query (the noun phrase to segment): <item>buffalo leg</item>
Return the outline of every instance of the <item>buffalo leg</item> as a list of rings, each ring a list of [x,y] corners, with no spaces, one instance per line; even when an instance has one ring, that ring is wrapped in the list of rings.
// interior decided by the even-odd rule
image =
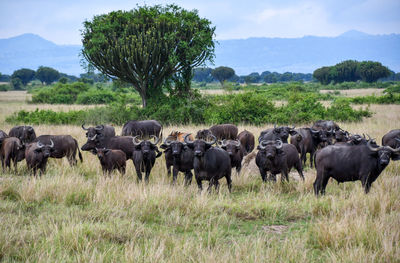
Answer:
[[[215,179],[213,178],[211,178],[209,182],[209,184],[208,189],[207,189],[209,194],[211,194],[212,188],[212,187],[215,183]]]
[[[138,167],[135,169],[137,174],[138,179],[138,183],[140,181],[142,181],[142,175],[140,167]]]
[[[196,176],[196,180],[198,187],[199,192],[203,191],[202,190],[202,182],[200,178]]]
[[[285,170],[282,170],[281,173],[281,182],[285,182],[283,181],[289,182],[289,179],[288,172],[285,168]]]
[[[266,182],[267,180],[267,174],[266,170],[260,167],[259,169],[261,177],[262,177],[263,182]]]
[[[239,175],[242,168],[241,164],[240,164],[236,167],[236,171],[237,175]]]
[[[123,165],[118,168],[120,169],[118,169],[121,174],[121,175],[125,175],[126,171],[126,167],[127,166]]]
[[[302,165],[300,160],[296,163],[295,168],[298,172],[303,181],[305,180],[302,169]]]
[[[271,181],[276,182],[276,174],[274,174],[270,173],[268,180]]]
[[[220,185],[218,180],[215,180],[214,184],[216,192],[218,193],[219,191]]]
[[[174,165],[173,170],[173,179],[172,184],[175,185],[176,183],[177,178],[179,171]]]
[[[192,178],[193,176],[191,171],[187,171],[186,173],[185,171],[185,186],[189,186],[191,184],[192,180]]]
[[[171,175],[171,165],[167,164],[166,163],[167,172],[167,176],[170,177]]]
[[[228,189],[231,194],[232,190],[232,183],[231,174],[228,173],[225,177],[226,177],[228,188]]]

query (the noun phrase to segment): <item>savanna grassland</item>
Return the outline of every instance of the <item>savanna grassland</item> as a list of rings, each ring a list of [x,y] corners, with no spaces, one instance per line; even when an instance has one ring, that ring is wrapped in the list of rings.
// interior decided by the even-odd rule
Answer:
[[[400,262],[400,162],[391,162],[373,185],[370,193],[365,195],[360,182],[339,184],[334,181],[328,183],[326,196],[315,198],[312,188],[316,173],[314,169],[305,168],[305,182],[299,181],[296,172],[292,171],[289,183],[263,183],[253,161],[242,169],[242,174],[238,176],[233,171],[233,191],[230,195],[223,178],[219,193],[198,193],[196,184],[185,189],[181,175],[176,186],[172,186],[167,175],[163,157],[159,158],[150,176],[150,184],[138,183],[130,160],[125,177],[116,172],[110,177],[103,177],[97,157],[84,151],[84,161],[71,169],[66,159],[49,161],[47,173],[40,178],[29,177],[24,161],[20,163],[18,174],[0,172],[0,261],[8,262],[218,262]],[[341,127],[354,133],[367,133],[378,140],[378,144],[385,132],[400,127],[400,105],[371,105],[373,116],[358,123],[338,123]],[[15,93],[10,97],[0,93],[0,129],[8,132],[12,126],[4,122],[6,116],[19,109],[49,108],[59,110],[82,106],[34,105],[25,103],[25,93]],[[86,142],[85,132],[78,126],[64,126],[34,125],[37,134],[70,134],[78,140],[80,146]],[[164,127],[164,135],[173,130],[194,132],[203,127],[198,126]],[[250,126],[239,126],[239,130],[247,129],[257,135],[270,124],[262,127]],[[117,134],[121,133],[121,127],[116,127]]]

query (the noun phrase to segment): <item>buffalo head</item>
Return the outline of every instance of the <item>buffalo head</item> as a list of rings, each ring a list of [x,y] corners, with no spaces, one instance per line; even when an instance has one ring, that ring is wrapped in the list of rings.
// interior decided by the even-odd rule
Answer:
[[[273,159],[274,159],[276,155],[281,153],[281,150],[283,146],[283,142],[280,140],[272,141],[274,140],[270,140],[266,141],[265,140],[261,141],[258,147],[259,150],[263,153],[264,153],[267,158],[272,160]]]
[[[198,139],[194,141],[190,141],[188,137],[191,135],[189,134],[188,134],[184,137],[184,141],[187,145],[190,148],[194,151],[194,155],[198,157],[202,157],[207,150],[215,143],[217,139],[216,138],[214,135],[211,135],[212,141],[210,142],[208,142],[202,139]]]

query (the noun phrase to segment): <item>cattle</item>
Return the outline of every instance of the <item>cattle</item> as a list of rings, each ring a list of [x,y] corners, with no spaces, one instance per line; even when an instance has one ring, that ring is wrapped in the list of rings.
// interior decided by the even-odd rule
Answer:
[[[184,136],[188,134],[188,133],[176,131],[172,131],[168,136],[166,140],[171,141],[175,141],[184,142]],[[194,140],[193,135],[190,134],[189,137],[190,140]]]
[[[261,132],[259,137],[258,139],[259,143],[264,140],[266,141],[268,140],[272,140],[274,141],[279,139],[284,143],[288,143],[289,134],[290,135],[294,136],[293,135],[297,134],[297,132],[294,128],[296,127],[292,126],[294,127],[283,126],[277,127],[274,124],[274,128],[267,129]]]
[[[266,141],[262,141],[257,148],[259,150],[256,157],[256,164],[258,167],[263,181],[266,182],[268,178],[267,177],[268,170],[272,174],[271,180],[276,181],[276,174],[281,174],[281,181],[285,180],[289,181],[288,175],[290,171],[293,167],[297,170],[301,178],[304,180],[304,176],[302,170],[302,165],[297,151],[294,145],[284,143],[280,140],[270,140]]]
[[[124,124],[122,131],[121,136],[139,136],[143,139],[148,139],[152,136],[157,136],[155,137],[161,138],[162,136],[162,126],[158,121],[154,120],[149,120],[137,121],[131,120]]]
[[[393,148],[397,148],[400,147],[400,129],[395,129],[390,131],[382,137],[382,145],[385,146],[389,146]],[[400,154],[396,154],[399,155],[400,157]]]
[[[231,161],[228,153],[224,150],[218,147],[211,147],[217,141],[216,137],[212,134],[212,141],[208,142],[201,139],[198,139],[194,141],[189,141],[187,134],[184,140],[189,148],[191,148],[194,152],[194,159],[193,164],[195,176],[199,191],[202,191],[202,181],[205,180],[209,181],[208,191],[211,192],[213,184],[216,190],[220,189],[219,188],[219,182],[218,180],[224,177],[226,178],[229,191],[230,193],[232,191],[231,168]]]
[[[95,148],[103,148],[119,150],[123,151],[126,155],[127,160],[128,159],[132,159],[133,155],[133,151],[134,145],[132,141],[133,137],[131,136],[115,136],[113,137],[107,138],[103,140],[100,140],[96,138],[88,138],[87,142],[81,147],[82,152],[83,151],[90,151],[95,154],[96,154]]]
[[[326,147],[318,151],[316,155],[316,163],[317,175],[314,184],[314,189],[315,195],[325,194],[325,189],[330,177],[335,179],[339,183],[344,182],[360,180],[366,193],[368,193],[372,184],[377,178],[389,163],[391,158],[393,161],[400,160],[400,156],[398,154],[400,151],[400,147],[395,149],[389,146],[373,146],[371,141],[368,141],[367,144],[362,144],[350,146],[338,145],[334,145]]]
[[[36,134],[32,126],[15,126],[10,130],[9,135],[11,137],[15,137],[19,138],[22,142],[23,143],[28,143],[33,142],[36,138]]]
[[[107,174],[106,173],[110,174],[113,170],[117,169],[123,175],[125,174],[126,170],[126,155],[123,151],[119,150],[115,150],[103,148],[101,149],[96,148],[96,153],[102,167],[103,175]]]
[[[345,143],[350,140],[349,135],[349,133],[348,132],[341,129],[337,130],[334,130],[333,133],[335,137],[335,144],[340,143]]]
[[[39,168],[40,170],[40,175],[45,172],[48,159],[53,151],[55,150],[54,147],[54,143],[50,138],[50,144],[42,144],[39,140],[38,142],[27,145],[25,152],[25,157],[28,169],[33,170],[33,175],[36,176],[36,172]]]
[[[161,155],[159,154],[156,155],[157,146],[156,146],[160,139],[154,135],[150,136],[156,141],[154,143],[149,140],[143,140],[141,141],[136,138],[140,136],[135,136],[131,139],[134,146],[132,158],[138,178],[138,180],[142,181],[142,172],[146,173],[145,174],[145,182],[148,183],[149,179],[150,173],[155,163],[156,158],[157,158]]]
[[[296,130],[297,134],[291,137],[290,143],[293,144],[300,154],[303,162],[303,167],[306,162],[306,154],[310,152],[310,166],[313,167],[313,163],[314,155],[319,145],[323,146],[328,142],[329,131],[323,129],[321,130],[315,130],[311,128],[301,128]]]
[[[196,139],[208,140],[208,139],[212,137],[212,135],[213,135],[209,129],[202,129],[204,130],[199,130],[196,135],[195,138]]]
[[[69,135],[41,135],[34,140],[34,142],[39,142],[39,141],[43,144],[50,144],[50,141],[52,141],[54,145],[53,150],[50,156],[52,158],[60,158],[67,157],[68,161],[71,166],[75,166],[77,163],[76,155],[78,151],[79,158],[82,163],[83,160],[82,155],[79,149],[78,143],[76,139]]]
[[[323,129],[335,131],[340,130],[339,124],[338,126],[334,121],[328,120],[318,120],[313,124],[312,128],[317,130],[318,129]]]
[[[250,153],[254,150],[255,144],[255,139],[254,135],[250,132],[246,130],[244,130],[238,134],[238,139],[243,147],[244,147],[244,155],[246,155]]]
[[[0,130],[0,148],[2,144],[2,143],[5,138],[9,137],[4,131]]]
[[[115,136],[115,130],[113,126],[107,125],[99,125],[95,127],[92,127],[86,128],[83,123],[82,125],[82,129],[86,131],[86,137],[92,139],[94,139],[99,138],[97,139],[101,140]]]
[[[171,165],[173,168],[173,179],[172,183],[175,184],[176,182],[177,176],[179,172],[185,173],[185,186],[190,185],[192,180],[193,175],[191,171],[193,168],[193,159],[194,157],[193,150],[188,147],[184,141],[182,141],[176,139],[171,141],[169,136],[163,143],[160,147],[165,149],[164,153],[168,175],[169,177],[171,173]],[[190,138],[194,137],[190,134],[186,134]]]
[[[238,175],[240,173],[242,166],[242,162],[244,155],[245,150],[241,143],[238,139],[234,140],[223,140],[221,144],[221,148],[228,152],[231,162],[231,167],[233,168],[235,167]]]
[[[15,173],[17,173],[17,162],[18,162],[22,161],[25,157],[25,146],[26,145],[22,144],[21,140],[15,137],[6,137],[8,138],[4,138],[3,142],[0,148],[0,158],[2,165],[3,171],[4,173],[7,166],[10,170],[11,168],[11,161],[14,163]]]

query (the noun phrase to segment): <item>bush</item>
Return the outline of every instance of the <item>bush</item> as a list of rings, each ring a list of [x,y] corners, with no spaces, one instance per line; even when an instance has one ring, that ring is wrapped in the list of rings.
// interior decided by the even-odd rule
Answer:
[[[79,94],[88,90],[90,85],[80,82],[75,82],[73,83],[66,83],[68,84],[58,83],[49,87],[44,87],[33,91],[32,100],[33,103],[38,103],[61,104],[72,104],[76,101]]]
[[[8,84],[0,84],[0,91],[7,91],[11,90],[11,86]]]

